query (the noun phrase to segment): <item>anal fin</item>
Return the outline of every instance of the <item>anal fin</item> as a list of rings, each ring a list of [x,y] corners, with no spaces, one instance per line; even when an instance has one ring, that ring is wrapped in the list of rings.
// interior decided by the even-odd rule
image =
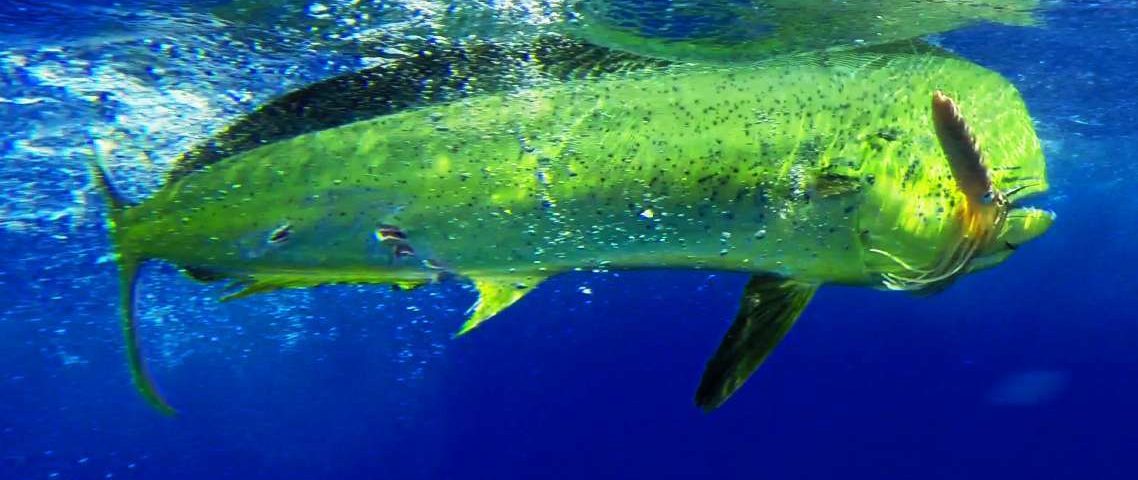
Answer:
[[[479,299],[470,308],[467,312],[469,316],[455,336],[462,336],[483,322],[494,316],[520,299],[548,277],[544,275],[536,275],[518,274],[511,275],[487,277],[473,276],[471,278],[479,294]]]
[[[734,393],[761,364],[785,336],[807,305],[817,289],[817,285],[807,284],[771,274],[753,275],[747,285],[735,320],[707,365],[695,397],[695,404],[706,411],[715,409]]]

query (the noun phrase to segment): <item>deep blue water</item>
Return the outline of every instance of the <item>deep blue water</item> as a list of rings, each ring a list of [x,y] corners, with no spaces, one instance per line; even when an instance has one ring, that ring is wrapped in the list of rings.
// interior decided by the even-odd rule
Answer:
[[[294,44],[256,45],[246,37],[219,41],[200,25],[179,31],[152,10],[109,18],[57,2],[0,3],[0,184],[4,193],[0,218],[0,478],[278,478],[868,478],[985,478],[1138,479],[1138,306],[1136,150],[1138,111],[1133,79],[1138,63],[1138,4],[1116,1],[1056,3],[1042,28],[972,27],[938,37],[944,45],[1009,77],[1022,91],[1045,143],[1053,189],[1040,203],[1059,213],[1055,227],[998,268],[967,277],[931,298],[848,288],[823,288],[789,337],[748,384],[720,410],[704,415],[690,401],[703,367],[730,322],[745,276],[686,272],[578,273],[556,278],[469,336],[450,340],[474,294],[462,285],[445,284],[399,294],[382,287],[330,287],[278,293],[217,305],[218,288],[193,283],[166,266],[149,266],[144,277],[142,337],[154,374],[181,415],[166,419],[148,408],[131,388],[116,320],[116,281],[103,228],[101,202],[89,199],[82,152],[90,135],[106,136],[115,122],[128,138],[150,139],[153,158],[168,157],[263,100],[355,65],[349,54],[303,50]],[[145,159],[120,169],[132,193],[143,194],[161,178]],[[110,35],[129,45],[151,34],[156,40],[140,51],[92,40]],[[220,98],[204,108],[169,106],[205,92]],[[151,2],[94,2],[120,13]],[[117,92],[112,99],[90,98],[99,89]],[[199,35],[201,50],[186,49]]]

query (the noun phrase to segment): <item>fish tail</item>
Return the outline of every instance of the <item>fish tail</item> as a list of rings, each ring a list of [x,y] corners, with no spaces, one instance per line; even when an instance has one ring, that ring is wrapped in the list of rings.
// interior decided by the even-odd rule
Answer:
[[[125,214],[133,205],[112,182],[98,145],[92,145],[94,153],[93,159],[89,164],[90,173],[95,187],[106,202],[109,212],[107,223],[115,253],[119,277],[120,323],[126,346],[127,359],[133,382],[136,388],[148,403],[165,415],[172,415],[176,413],[158,390],[145,364],[138,339],[135,300],[137,279],[139,268],[146,259],[121,247]]]

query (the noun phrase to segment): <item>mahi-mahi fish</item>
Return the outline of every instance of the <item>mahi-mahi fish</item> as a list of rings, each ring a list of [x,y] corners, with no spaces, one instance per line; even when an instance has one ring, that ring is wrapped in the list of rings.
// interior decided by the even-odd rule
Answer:
[[[669,69],[488,94],[423,106],[299,135],[237,153],[181,173],[148,200],[133,205],[115,188],[99,155],[91,170],[109,205],[109,223],[120,272],[121,319],[133,381],[145,399],[164,414],[174,412],[147,372],[137,334],[134,291],[140,264],[156,260],[170,262],[202,281],[228,280],[244,286],[227,299],[280,289],[342,283],[388,284],[406,288],[452,279],[470,280],[480,295],[458,333],[464,334],[502,311],[552,276],[581,269],[691,269],[750,273],[734,323],[706,367],[694,401],[706,411],[720,406],[753,373],[790,329],[821,284],[838,284],[934,293],[969,272],[995,265],[1052,225],[1052,213],[1019,205],[1024,198],[1047,190],[1043,153],[1018,90],[998,74],[945,53],[848,53],[795,55],[748,66],[716,67],[681,65]]]

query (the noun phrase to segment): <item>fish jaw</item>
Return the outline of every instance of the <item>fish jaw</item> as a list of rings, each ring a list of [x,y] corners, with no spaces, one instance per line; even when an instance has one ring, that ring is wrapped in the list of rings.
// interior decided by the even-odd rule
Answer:
[[[1001,231],[991,246],[976,257],[969,265],[968,272],[974,272],[988,269],[996,266],[1008,259],[1020,246],[1041,236],[1052,226],[1057,216],[1054,212],[1033,207],[1018,207],[1009,211]]]

